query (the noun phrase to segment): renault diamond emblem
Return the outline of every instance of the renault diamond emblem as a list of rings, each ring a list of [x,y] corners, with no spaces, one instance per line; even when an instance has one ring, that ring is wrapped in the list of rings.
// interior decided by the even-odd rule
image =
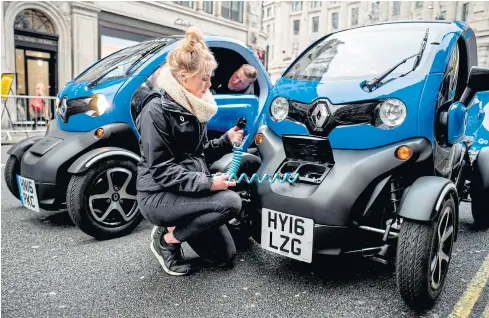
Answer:
[[[63,116],[65,116],[67,111],[67,102],[66,98],[63,98],[61,101],[60,105],[58,109],[58,113]]]
[[[312,122],[313,122],[316,128],[322,128],[329,115],[325,104],[318,104],[311,115]]]

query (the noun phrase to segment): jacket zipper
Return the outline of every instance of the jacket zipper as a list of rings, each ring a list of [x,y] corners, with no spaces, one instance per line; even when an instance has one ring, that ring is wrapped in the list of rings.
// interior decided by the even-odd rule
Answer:
[[[206,173],[203,163],[201,162],[201,158],[197,158],[201,166],[202,170],[202,172]]]

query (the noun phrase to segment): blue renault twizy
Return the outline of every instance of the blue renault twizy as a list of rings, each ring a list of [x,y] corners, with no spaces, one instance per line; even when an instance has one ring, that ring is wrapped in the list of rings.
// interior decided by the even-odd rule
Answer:
[[[483,228],[489,228],[489,147],[482,149],[473,162],[468,152],[476,140],[477,132],[485,116],[481,101],[473,98],[476,93],[489,90],[489,69],[478,68],[474,31],[463,22],[396,22],[356,28],[329,34],[309,46],[286,70],[272,89],[266,105],[266,125],[259,128],[256,140],[262,163],[257,175],[289,175],[295,182],[256,182],[256,215],[251,220],[254,238],[268,251],[304,262],[312,262],[315,255],[337,255],[358,253],[384,263],[395,263],[400,294],[412,308],[431,307],[442,291],[458,230],[459,202],[466,193],[470,193],[475,224]]]
[[[158,98],[159,93],[154,84],[159,69],[164,63],[167,55],[182,38],[177,36],[148,41],[119,51],[97,62],[67,84],[58,94],[56,116],[50,125],[45,136],[28,138],[14,145],[9,151],[10,156],[5,167],[5,179],[10,192],[18,198],[25,207],[38,212],[42,209],[53,211],[67,209],[74,223],[84,232],[98,239],[111,238],[128,234],[143,220],[136,202],[135,180],[137,173],[136,166],[139,159],[138,133],[133,123],[143,106],[152,98]],[[219,64],[216,74],[235,70],[247,62],[259,71],[253,95],[213,95],[219,107],[217,114],[209,122],[209,138],[221,134],[234,126],[239,118],[245,118],[248,124],[245,133],[254,136],[260,122],[262,110],[272,84],[259,58],[246,45],[232,39],[216,36],[206,36],[204,40],[213,52]],[[242,143],[246,150],[253,142],[253,137],[247,137]]]

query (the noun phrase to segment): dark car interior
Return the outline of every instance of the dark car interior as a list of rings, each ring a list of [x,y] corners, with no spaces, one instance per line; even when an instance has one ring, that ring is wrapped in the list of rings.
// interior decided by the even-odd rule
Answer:
[[[234,72],[238,69],[244,64],[247,64],[247,61],[238,53],[232,50],[225,48],[221,48],[214,47],[210,48],[214,55],[218,64],[215,74],[211,80],[212,84],[211,86],[211,90],[214,89],[217,83],[227,82]],[[254,86],[254,95],[259,96],[259,86],[257,81],[255,81]]]

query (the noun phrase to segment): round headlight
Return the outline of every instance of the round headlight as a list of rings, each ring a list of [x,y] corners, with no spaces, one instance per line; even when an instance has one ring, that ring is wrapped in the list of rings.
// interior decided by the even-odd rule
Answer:
[[[281,97],[276,97],[273,101],[270,107],[270,109],[271,115],[273,120],[277,122],[284,120],[287,116],[289,111],[289,106],[288,102],[285,98]]]
[[[107,101],[104,95],[99,95],[96,102],[97,111],[99,115],[103,114],[107,108]]]
[[[98,95],[96,96],[90,100],[90,109],[94,111],[96,116],[102,115],[106,110],[108,105],[107,101],[104,95]]]
[[[377,106],[376,113],[376,127],[383,129],[390,129],[395,128],[401,125],[404,121],[407,115],[407,109],[404,103],[397,99],[387,99]]]

